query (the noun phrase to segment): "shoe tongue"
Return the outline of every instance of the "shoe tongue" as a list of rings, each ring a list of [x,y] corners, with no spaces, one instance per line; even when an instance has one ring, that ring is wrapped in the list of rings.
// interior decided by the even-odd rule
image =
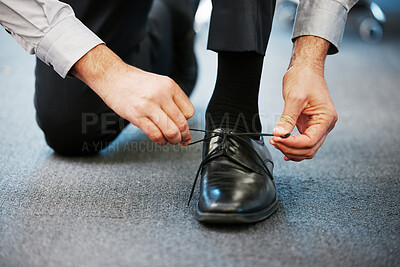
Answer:
[[[241,136],[238,138],[232,138],[226,141],[228,146],[226,149],[226,153],[228,153],[230,157],[235,159],[235,161],[239,162],[246,167],[260,173],[260,168],[263,164],[259,162],[260,160],[253,153],[258,153],[250,148],[251,144],[251,136]],[[213,150],[218,147],[221,146],[221,142],[223,137],[218,135],[211,139],[209,145],[210,149],[209,151]],[[235,133],[234,129],[228,128],[217,128],[212,131],[211,135],[214,133]],[[246,142],[247,144],[242,144]]]
[[[220,135],[217,134],[220,133],[228,133],[233,132],[233,130],[228,128],[216,128],[212,130],[207,130],[213,132],[209,132],[205,135],[214,135],[214,137],[210,139],[210,150],[212,150],[221,142],[223,137]]]
[[[233,129],[229,128],[214,128],[216,129],[208,130],[209,131],[220,133],[233,133],[237,132]]]
[[[205,136],[210,135],[214,137],[209,140],[209,150],[210,152],[219,146],[219,145],[222,140],[222,136],[218,135],[215,135],[215,133],[222,133],[227,132],[223,129],[221,128],[217,128],[213,130],[211,131],[213,132],[208,132]]]
[[[216,128],[212,130],[207,130],[210,131],[220,133],[247,133],[243,131],[238,131],[232,128]],[[256,141],[259,141],[261,138],[261,136],[256,134],[254,135],[247,135],[247,136]]]

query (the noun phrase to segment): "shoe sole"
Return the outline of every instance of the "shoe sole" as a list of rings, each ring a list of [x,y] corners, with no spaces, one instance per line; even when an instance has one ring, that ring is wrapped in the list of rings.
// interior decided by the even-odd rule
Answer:
[[[264,210],[252,213],[221,213],[205,212],[201,212],[196,204],[195,217],[198,221],[202,222],[220,224],[232,224],[253,223],[258,222],[263,220],[267,218],[273,214],[276,210],[278,206],[278,199],[276,199],[271,206]]]

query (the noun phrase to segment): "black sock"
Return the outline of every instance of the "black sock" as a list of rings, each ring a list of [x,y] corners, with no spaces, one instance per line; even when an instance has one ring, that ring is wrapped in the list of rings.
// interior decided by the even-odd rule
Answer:
[[[211,99],[208,105],[206,113],[207,129],[224,128],[231,128],[238,132],[261,132],[261,124],[258,112],[258,100],[259,90],[263,61],[263,56],[255,52],[218,52],[218,69],[216,85]]]

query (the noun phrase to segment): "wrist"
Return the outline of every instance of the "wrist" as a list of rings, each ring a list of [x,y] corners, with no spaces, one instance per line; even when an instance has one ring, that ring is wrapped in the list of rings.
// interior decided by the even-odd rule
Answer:
[[[70,73],[82,81],[86,84],[93,90],[103,99],[108,95],[109,86],[106,85],[114,83],[112,81],[116,79],[116,75],[126,68],[126,64],[114,53],[106,46],[102,44],[95,47],[91,50],[75,63],[73,67],[71,68]]]
[[[310,68],[315,72],[319,73],[323,75],[324,71],[325,60],[330,44],[329,42],[322,38],[315,36],[301,36],[295,40],[293,47],[292,55],[289,66],[289,69],[295,66],[298,66]]]

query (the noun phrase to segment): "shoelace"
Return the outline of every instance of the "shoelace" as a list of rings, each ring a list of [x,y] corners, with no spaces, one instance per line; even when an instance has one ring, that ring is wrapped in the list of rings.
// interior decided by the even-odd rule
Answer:
[[[210,140],[218,136],[222,138],[221,142],[222,144],[221,149],[214,149],[206,155],[200,164],[195,177],[187,205],[189,205],[193,195],[197,182],[199,175],[203,168],[205,164],[211,160],[216,158],[220,156],[226,156],[231,160],[244,168],[257,173],[260,173],[260,171],[256,170],[250,166],[247,165],[230,156],[227,152],[229,138],[237,141],[241,141],[246,144],[247,144],[250,149],[255,152],[257,156],[264,165],[265,169],[272,180],[272,175],[261,157],[253,147],[244,139],[240,136],[273,136],[273,134],[268,133],[248,132],[244,133],[228,132],[223,131],[221,132],[207,130],[195,129],[189,129],[192,131],[207,133],[213,133],[215,134],[202,139],[196,141],[189,144],[189,145],[193,145],[202,142]],[[280,138],[288,138],[290,135],[290,133],[286,134]]]

